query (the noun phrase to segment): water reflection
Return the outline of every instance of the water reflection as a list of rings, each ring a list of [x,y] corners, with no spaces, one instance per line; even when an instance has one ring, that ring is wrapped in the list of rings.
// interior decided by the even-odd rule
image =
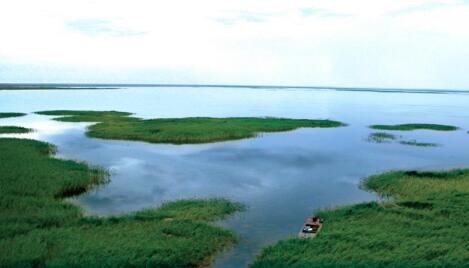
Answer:
[[[83,129],[87,124],[82,123],[74,124],[66,124],[55,121],[50,120],[50,118],[44,116],[33,114],[28,114],[30,115],[20,117],[6,118],[0,119],[0,126],[8,126],[13,125],[32,129],[33,131],[28,133],[16,134],[0,134],[0,138],[1,137],[24,138],[41,140],[46,136],[58,135],[68,130],[74,129],[76,130]]]

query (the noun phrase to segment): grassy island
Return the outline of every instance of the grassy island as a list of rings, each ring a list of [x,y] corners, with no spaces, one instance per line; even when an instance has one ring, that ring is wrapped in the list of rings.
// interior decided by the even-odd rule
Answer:
[[[248,117],[218,118],[200,117],[184,118],[154,119],[144,120],[139,118],[131,117],[129,113],[112,111],[73,111],[64,110],[60,111],[48,111],[38,112],[38,114],[55,116],[59,116],[56,120],[68,122],[98,122],[88,128],[87,136],[106,139],[133,140],[145,141],[155,143],[168,143],[179,144],[202,143],[241,139],[245,138],[254,137],[261,132],[275,132],[292,130],[303,127],[320,128],[345,126],[341,122],[329,120],[320,120]]]
[[[469,259],[469,168],[442,172],[396,171],[373,176],[364,181],[364,186],[382,196],[385,201],[366,203],[343,207],[337,209],[320,211],[319,216],[325,219],[323,228],[316,239],[293,239],[285,240],[265,249],[259,258],[252,264],[252,268],[263,268],[288,267],[292,268],[315,267],[444,267],[467,267]]]
[[[21,113],[5,112],[0,112],[0,118],[7,118],[14,117],[18,117],[26,115],[25,113]]]
[[[32,131],[32,129],[22,127],[14,126],[0,126],[0,134],[19,134],[28,133]]]
[[[0,146],[0,267],[200,267],[209,262],[211,256],[235,242],[236,238],[231,232],[209,224],[241,209],[241,205],[222,199],[184,200],[167,203],[158,208],[142,210],[128,215],[105,217],[85,217],[79,207],[63,200],[65,198],[82,193],[95,186],[107,182],[107,171],[75,161],[55,159],[50,156],[54,151],[54,147],[47,143],[31,140],[1,138]]]
[[[453,131],[458,129],[458,127],[453,126],[449,125],[431,124],[422,124],[412,123],[410,124],[386,125],[372,125],[369,127],[373,129],[386,130],[406,131],[417,130],[427,130],[446,131]]]

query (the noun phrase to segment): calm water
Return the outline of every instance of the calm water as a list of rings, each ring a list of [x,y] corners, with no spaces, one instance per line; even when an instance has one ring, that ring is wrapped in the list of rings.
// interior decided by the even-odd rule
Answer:
[[[226,117],[235,116],[271,116],[295,118],[330,118],[348,123],[349,127],[326,129],[300,129],[288,132],[264,134],[257,138],[200,145],[172,145],[92,139],[84,136],[86,123],[57,123],[44,116],[30,115],[21,118],[1,119],[0,125],[14,124],[35,128],[37,132],[23,136],[47,141],[59,145],[58,157],[83,160],[110,169],[112,175],[110,184],[75,199],[91,214],[116,214],[159,205],[162,201],[195,197],[225,197],[248,204],[248,210],[218,224],[234,230],[240,235],[240,243],[233,249],[218,256],[215,261],[216,267],[242,267],[253,260],[262,247],[282,238],[295,236],[305,218],[316,209],[371,200],[375,198],[373,194],[360,190],[358,186],[361,179],[368,175],[392,169],[410,168],[427,169],[467,166],[469,162],[469,136],[466,132],[469,127],[469,94],[447,94],[356,92],[319,90],[217,88],[128,88],[115,90],[0,91],[0,112],[29,112],[58,109],[113,110],[128,111],[145,118],[200,116]],[[455,124],[463,129],[453,132],[414,131],[398,133],[403,139],[437,143],[442,146],[432,148],[407,146],[396,143],[377,144],[366,141],[370,131],[366,126],[377,123],[407,123],[411,122]]]

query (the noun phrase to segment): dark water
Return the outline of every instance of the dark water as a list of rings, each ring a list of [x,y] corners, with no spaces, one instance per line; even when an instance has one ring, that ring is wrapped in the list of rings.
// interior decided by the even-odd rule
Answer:
[[[119,110],[133,112],[143,117],[224,116],[276,116],[296,118],[330,118],[349,123],[348,127],[327,129],[300,129],[288,132],[263,134],[259,138],[199,145],[172,145],[91,139],[84,136],[85,124],[52,122],[45,116],[31,115],[27,117],[0,120],[0,124],[18,124],[38,129],[31,137],[48,141],[59,146],[58,157],[77,159],[109,168],[112,174],[111,182],[107,185],[76,199],[88,213],[115,214],[159,205],[162,201],[196,197],[225,197],[248,204],[248,210],[219,223],[240,234],[240,243],[233,249],[218,256],[215,261],[216,267],[242,267],[253,260],[262,247],[282,238],[295,236],[304,219],[316,209],[371,200],[376,196],[358,188],[360,179],[374,173],[392,169],[411,168],[426,169],[460,167],[469,164],[469,136],[466,132],[469,127],[469,94],[447,94],[358,92],[317,90],[204,88],[131,88],[122,90],[38,91],[0,91],[0,111],[32,111],[58,109]],[[416,147],[394,143],[378,144],[367,141],[367,135],[373,131],[366,126],[377,123],[411,123],[409,122],[454,124],[464,129],[453,132],[435,132],[429,131],[395,132],[404,139],[439,143],[439,147]]]

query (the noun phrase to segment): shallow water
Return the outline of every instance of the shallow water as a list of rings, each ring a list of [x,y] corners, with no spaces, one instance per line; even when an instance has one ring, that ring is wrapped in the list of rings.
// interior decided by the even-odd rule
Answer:
[[[305,218],[316,209],[371,200],[376,196],[358,188],[359,182],[365,176],[390,169],[413,168],[426,169],[460,167],[469,164],[469,136],[466,132],[469,127],[469,94],[429,94],[332,91],[328,90],[213,88],[129,88],[116,90],[68,90],[0,91],[0,110],[6,112],[28,112],[57,109],[113,110],[132,112],[141,117],[236,116],[271,116],[295,118],[329,118],[349,123],[348,127],[325,129],[300,129],[288,132],[263,134],[256,138],[200,145],[174,145],[93,139],[83,136],[87,124],[55,122],[44,116],[34,115],[18,118],[0,119],[0,125],[14,124],[34,128],[36,132],[22,136],[48,141],[58,146],[58,157],[82,160],[109,168],[112,175],[110,184],[76,198],[89,214],[115,214],[158,205],[167,200],[196,197],[225,197],[247,204],[248,210],[219,223],[240,234],[240,243],[234,248],[218,256],[215,261],[215,267],[242,267],[253,260],[262,247],[282,238],[295,236]],[[439,143],[438,147],[419,147],[390,143],[370,143],[366,138],[372,131],[366,126],[379,123],[408,123],[412,122],[454,124],[463,129],[453,132],[420,131],[406,132],[393,132],[405,139]]]

